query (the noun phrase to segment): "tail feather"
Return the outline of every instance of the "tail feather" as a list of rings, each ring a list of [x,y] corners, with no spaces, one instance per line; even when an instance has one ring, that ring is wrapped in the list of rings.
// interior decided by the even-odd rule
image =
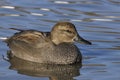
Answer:
[[[10,29],[19,31],[23,31],[25,30],[14,28],[8,28]]]

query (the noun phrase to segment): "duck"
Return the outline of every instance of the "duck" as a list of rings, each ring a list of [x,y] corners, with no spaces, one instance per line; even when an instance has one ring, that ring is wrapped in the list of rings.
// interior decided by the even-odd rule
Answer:
[[[82,38],[78,33],[76,29],[74,24],[70,22],[57,22],[53,27],[50,32],[46,32],[35,30],[25,30],[15,29],[19,31],[14,34],[14,35],[10,37],[6,40],[5,41],[10,49],[12,56],[18,57],[18,58],[29,61],[34,62],[45,64],[69,64],[82,63],[82,55],[78,47],[74,44],[75,42],[82,43],[86,44],[91,45],[92,43]]]

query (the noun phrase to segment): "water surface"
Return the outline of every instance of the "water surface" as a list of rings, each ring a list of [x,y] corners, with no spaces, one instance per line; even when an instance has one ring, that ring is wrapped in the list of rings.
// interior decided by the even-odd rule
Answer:
[[[82,68],[79,68],[77,73],[74,75],[69,79],[67,80],[74,80],[72,79],[81,80],[119,80],[120,78],[119,73],[120,75],[120,1],[118,0],[63,0],[12,0],[0,0],[0,37],[8,37],[13,35],[16,31],[14,30],[8,29],[10,28],[29,29],[33,29],[42,31],[46,31],[50,30],[55,23],[59,21],[69,21],[75,24],[78,31],[80,35],[93,43],[93,45],[89,46],[80,44],[76,44],[79,48],[83,56],[83,64]],[[6,61],[2,58],[3,54],[6,58],[6,55],[8,48],[6,44],[1,41],[0,42],[0,80],[47,80],[51,79],[58,80],[65,80],[60,78],[62,77],[56,78],[55,76],[52,78],[47,77],[49,76],[44,76],[40,77],[23,73],[19,73],[19,71],[13,70],[12,71],[10,67],[10,63]],[[70,68],[71,70],[71,67],[73,71],[70,71],[71,74],[75,72],[74,67],[68,66],[68,70]],[[61,73],[63,72],[62,70]]]

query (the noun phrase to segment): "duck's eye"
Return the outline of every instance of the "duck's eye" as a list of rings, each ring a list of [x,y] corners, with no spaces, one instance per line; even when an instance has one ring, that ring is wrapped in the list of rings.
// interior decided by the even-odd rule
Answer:
[[[66,30],[66,32],[71,33],[73,33],[69,30]]]

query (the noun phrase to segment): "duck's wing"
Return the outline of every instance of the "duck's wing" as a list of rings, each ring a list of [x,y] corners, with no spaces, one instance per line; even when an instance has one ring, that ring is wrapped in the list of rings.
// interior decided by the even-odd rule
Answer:
[[[21,46],[25,45],[24,46],[34,47],[38,47],[39,44],[39,47],[43,47],[43,45],[48,45],[45,43],[49,43],[50,39],[49,37],[50,33],[51,32],[43,32],[32,30],[24,30],[26,31],[21,31],[17,33],[16,33],[11,37],[6,40],[6,41],[8,45],[8,46],[15,45],[15,44],[18,45],[23,45]]]
[[[47,50],[49,48],[46,48],[46,46],[50,47],[49,46],[48,44],[52,44],[48,41],[50,41],[49,37],[50,33],[48,32],[43,32],[31,30],[24,30],[26,31],[21,31],[17,33],[16,33],[11,37],[6,40],[6,42],[8,45],[12,53],[12,55],[22,59],[36,62],[40,62],[41,64],[42,60],[44,60],[44,56],[43,58],[40,56],[42,56],[42,52]],[[41,58],[42,58],[42,59],[38,59]]]

